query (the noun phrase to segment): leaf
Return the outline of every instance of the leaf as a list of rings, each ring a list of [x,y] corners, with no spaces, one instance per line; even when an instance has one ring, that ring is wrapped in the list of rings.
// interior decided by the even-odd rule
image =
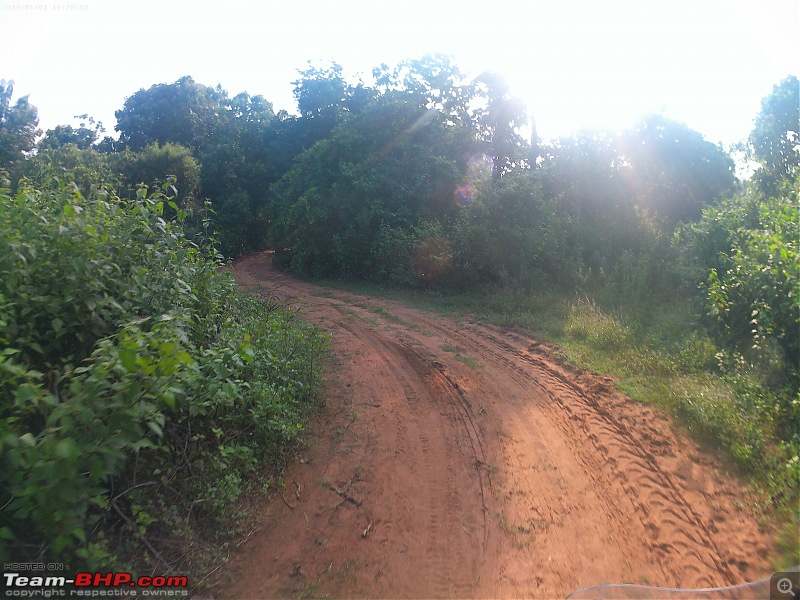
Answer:
[[[108,506],[108,498],[104,495],[98,495],[90,498],[90,502],[95,505],[105,510]]]
[[[137,358],[137,353],[135,348],[121,348],[119,352],[120,361],[125,369],[130,372],[133,372],[137,370],[137,366],[136,362]]]
[[[253,348],[250,344],[246,344],[242,349],[241,357],[251,365],[254,363],[255,356],[255,352]]]
[[[70,438],[67,438],[59,441],[56,445],[55,451],[56,455],[62,458],[69,459],[73,458],[79,455],[80,453],[78,446],[75,441]]]
[[[189,353],[185,351],[179,351],[176,355],[176,359],[180,362],[185,364],[190,365],[194,364],[194,361]]]
[[[36,440],[34,436],[29,432],[19,437],[20,442],[25,446],[29,448],[32,448],[36,446]]]
[[[23,383],[16,389],[14,396],[16,406],[23,407],[28,404],[33,400],[38,397],[38,389],[30,383]]]
[[[177,343],[173,342],[163,342],[159,344],[159,351],[161,355],[168,356],[172,356],[177,348]]]

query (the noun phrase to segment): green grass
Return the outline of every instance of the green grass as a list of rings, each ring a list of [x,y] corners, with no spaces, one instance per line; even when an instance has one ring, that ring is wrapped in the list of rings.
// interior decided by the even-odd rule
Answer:
[[[404,324],[403,320],[385,310],[383,307],[373,305],[369,307],[369,311],[380,316],[384,319],[390,322],[398,324]]]
[[[475,358],[462,354],[462,349],[451,345],[444,345],[440,348],[446,352],[454,353],[454,358],[458,361],[472,368],[476,368],[480,365]]]

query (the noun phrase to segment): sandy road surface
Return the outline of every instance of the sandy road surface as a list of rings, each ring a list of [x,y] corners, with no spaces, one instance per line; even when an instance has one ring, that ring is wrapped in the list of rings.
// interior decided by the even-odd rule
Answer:
[[[304,283],[271,269],[269,253],[238,260],[233,270],[242,288],[267,294],[271,291],[331,335],[334,362],[325,387],[326,407],[312,427],[312,442],[285,474],[286,489],[263,508],[263,525],[229,564],[224,598],[361,597],[378,598],[563,597],[575,589],[612,581],[680,587],[713,587],[752,581],[769,574],[769,536],[759,530],[753,515],[741,507],[745,489],[715,460],[674,430],[667,418],[618,394],[610,380],[568,365],[549,344],[516,333],[468,321],[458,322],[391,302]]]

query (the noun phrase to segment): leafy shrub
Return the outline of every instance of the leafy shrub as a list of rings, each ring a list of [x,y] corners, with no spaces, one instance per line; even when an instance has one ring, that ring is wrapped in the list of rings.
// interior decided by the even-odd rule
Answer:
[[[92,186],[106,185],[112,187],[118,184],[119,175],[113,174],[108,155],[100,153],[94,148],[80,148],[72,143],[49,149],[40,149],[37,154],[18,166],[15,172],[10,173],[15,190],[18,183],[23,177],[35,185],[38,182],[46,183],[55,170],[63,175],[68,173],[68,179],[76,184],[83,195],[90,195]]]
[[[275,199],[267,212],[270,223],[268,241],[276,250],[277,263],[307,274],[351,278],[371,278],[378,273],[397,274],[397,264],[388,271],[381,261],[386,255],[389,231],[411,231],[424,220],[435,221],[453,211],[453,192],[461,175],[459,161],[454,159],[454,136],[437,113],[409,104],[401,94],[388,93],[358,114],[338,125],[329,138],[320,141],[298,157],[294,166],[271,188]]]
[[[200,164],[188,148],[175,143],[166,143],[162,145],[152,143],[136,153],[129,150],[111,155],[110,161],[116,171],[122,174],[124,181],[132,192],[141,184],[164,183],[172,176],[177,187],[176,200],[182,207],[196,199],[200,191]]]
[[[800,213],[798,209],[798,182],[784,184],[780,195],[765,198],[753,185],[750,191],[705,211],[700,222],[680,231],[677,239],[686,243],[683,262],[686,273],[704,282],[701,286],[706,323],[718,341],[737,350],[752,364],[760,366],[765,376],[778,385],[797,379],[796,367],[800,362],[800,256],[797,249],[800,236]],[[797,413],[797,408],[787,407],[787,416]]]
[[[122,200],[103,186],[93,186],[86,196],[68,179],[52,177],[39,186],[23,182],[16,195],[0,190],[0,464],[0,537],[4,538],[3,560],[56,560],[90,568],[121,566],[143,567],[149,560],[170,560],[176,544],[164,543],[160,550],[147,537],[193,539],[214,526],[241,492],[245,475],[266,462],[274,464],[301,430],[304,410],[313,396],[319,370],[315,360],[323,345],[319,335],[291,315],[239,294],[231,277],[220,272],[218,263],[185,238],[180,222],[186,213],[160,191],[152,195],[143,187],[132,200]],[[167,206],[179,217],[170,223],[161,217]]]
[[[758,224],[754,227],[738,227],[731,232],[731,248],[722,268],[712,270],[708,280],[708,311],[718,325],[720,332],[737,344],[746,343],[758,350],[769,337],[776,340],[792,365],[800,362],[800,254],[798,250],[800,235],[800,210],[798,206],[798,193],[800,185],[795,184],[794,188],[779,197],[758,199]]]

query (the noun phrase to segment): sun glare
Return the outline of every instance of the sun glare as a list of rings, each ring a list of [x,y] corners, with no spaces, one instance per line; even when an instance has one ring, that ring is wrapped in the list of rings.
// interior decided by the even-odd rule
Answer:
[[[279,109],[295,112],[291,83],[308,60],[338,61],[349,73],[369,74],[373,67],[433,53],[448,54],[468,74],[494,71],[506,77],[516,95],[525,102],[542,138],[552,138],[586,128],[601,129],[626,127],[646,113],[659,112],[685,122],[714,141],[737,142],[748,133],[760,101],[777,81],[799,70],[798,36],[800,5],[794,0],[591,0],[498,0],[490,4],[469,0],[384,2],[300,0],[286,7],[235,0],[224,5],[182,2],[120,2],[92,2],[83,13],[3,11],[0,35],[8,47],[25,50],[5,54],[3,77],[14,80],[39,108],[44,128],[69,121],[74,114],[89,113],[113,130],[114,113],[136,89],[189,76],[208,85],[220,84],[233,94],[243,91],[266,96]],[[116,38],[120,23],[149,43],[120,44]],[[91,30],[93,36],[75,36],[71,32]]]
[[[752,117],[758,111],[759,101],[779,79],[798,70],[800,3],[782,0],[758,3],[735,0],[629,2],[625,0],[601,2],[570,1],[546,4],[532,3],[523,34],[518,25],[507,33],[518,37],[514,51],[476,51],[462,46],[457,51],[473,69],[498,71],[506,78],[515,94],[524,101],[541,137],[551,138],[585,129],[615,130],[629,126],[648,113],[663,113],[701,131],[712,141],[737,142],[749,133]],[[760,93],[751,91],[758,84]]]

